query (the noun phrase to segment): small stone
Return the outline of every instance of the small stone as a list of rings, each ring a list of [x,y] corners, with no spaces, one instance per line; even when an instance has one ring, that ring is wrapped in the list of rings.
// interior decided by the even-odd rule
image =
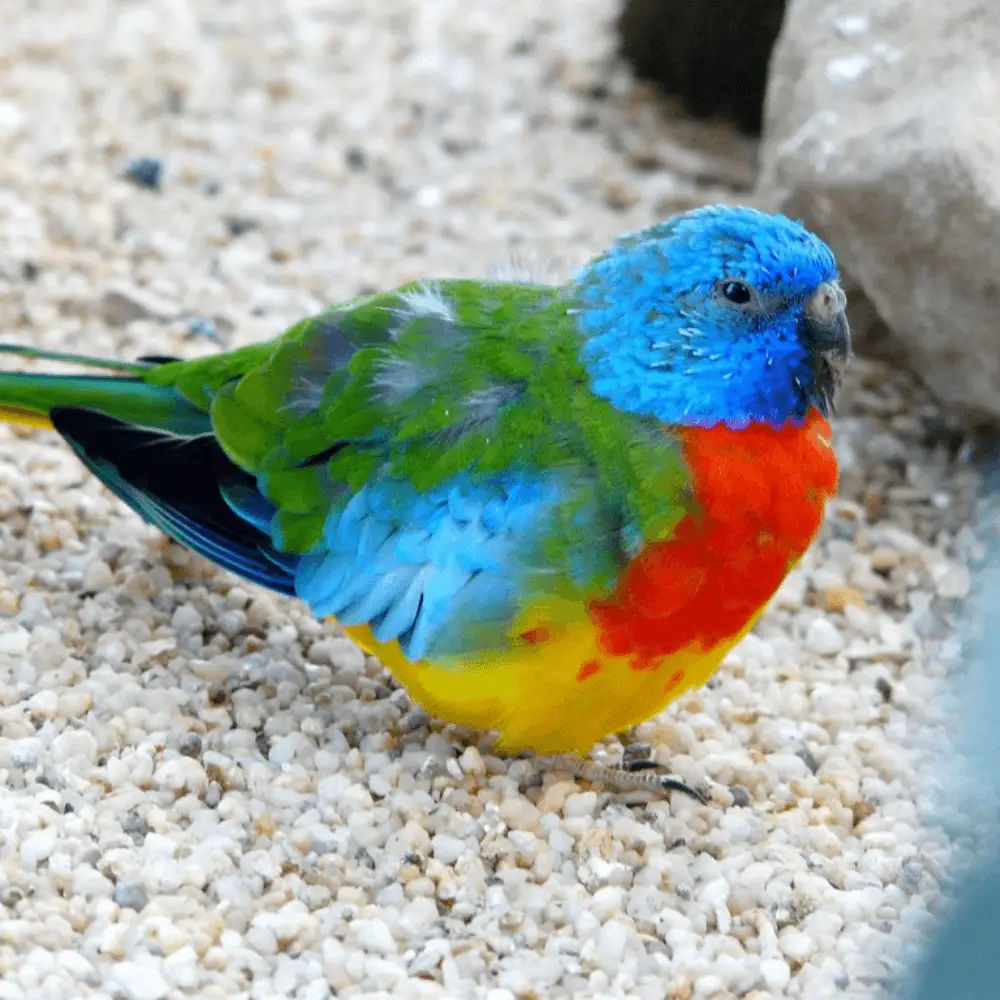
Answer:
[[[833,585],[826,588],[824,595],[824,605],[827,611],[841,612],[850,604],[865,607],[867,603],[862,592],[855,587],[844,585]]]
[[[56,848],[58,837],[56,827],[47,827],[28,836],[20,845],[20,860],[23,867],[28,870],[35,871],[41,863],[47,860]]]
[[[17,768],[24,769],[36,767],[43,746],[42,741],[36,736],[10,740],[9,749],[12,765]]]
[[[475,746],[470,746],[465,749],[460,758],[459,763],[461,768],[464,773],[479,776],[485,775],[486,771],[486,766],[481,754]]]
[[[0,654],[13,655],[22,655],[26,653],[29,647],[31,637],[29,631],[22,627],[15,625],[0,634]]]
[[[824,618],[815,618],[809,625],[806,631],[804,642],[805,646],[809,651],[821,656],[831,656],[840,652],[844,646],[844,641],[840,632],[831,622]]]
[[[176,792],[188,791],[197,792],[203,791],[207,783],[207,775],[199,761],[185,757],[175,757],[160,764],[156,769],[153,779],[160,787]]]
[[[385,775],[379,774],[374,774],[369,778],[368,785],[368,789],[373,797],[380,800],[386,798],[390,794],[392,787]]]
[[[559,781],[543,788],[538,800],[538,809],[543,814],[557,814],[562,812],[567,799],[570,795],[575,793],[576,785],[571,781]]]
[[[114,900],[120,907],[133,909],[138,912],[144,909],[150,900],[146,887],[142,882],[130,881],[119,881],[115,887]]]
[[[170,992],[170,988],[159,971],[147,964],[128,961],[122,961],[109,966],[107,976],[120,995],[126,1000],[163,1000]]]
[[[957,565],[947,565],[932,574],[935,590],[941,598],[953,600],[961,599],[967,596],[971,587],[971,577],[968,567]]]
[[[259,221],[249,216],[241,215],[226,215],[223,221],[230,236],[237,238],[248,233],[260,228]]]
[[[174,612],[171,621],[172,627],[180,632],[192,632],[203,629],[204,621],[202,616],[192,604],[182,604]]]
[[[428,942],[418,954],[408,963],[407,970],[410,976],[417,976],[426,975],[439,967],[442,961],[451,952],[447,941],[438,939]]]
[[[384,955],[397,954],[398,947],[388,926],[383,920],[376,918],[354,920],[350,926],[350,931],[357,944],[366,951]]]
[[[513,830],[534,831],[538,829],[542,811],[524,796],[518,795],[505,798],[501,801],[499,808],[499,819]]]
[[[752,800],[749,790],[744,786],[740,784],[730,785],[730,793],[733,799],[733,803],[734,807],[745,808],[749,806]]]
[[[439,833],[433,837],[431,846],[434,857],[444,864],[453,866],[467,851],[464,841],[456,837]]]
[[[148,319],[166,321],[175,317],[179,311],[178,306],[142,288],[129,284],[117,283],[106,287],[101,300],[102,316],[108,325],[116,327],[125,326],[137,320]]]
[[[61,733],[52,743],[51,751],[52,759],[57,762],[63,762],[78,757],[92,762],[97,756],[97,746],[96,741],[92,733],[84,729],[68,729]]]
[[[36,718],[53,719],[58,714],[60,701],[58,692],[53,690],[38,691],[28,700],[27,704],[32,717]]]
[[[720,997],[726,996],[729,992],[726,988],[722,979],[718,975],[710,974],[698,978],[694,984],[693,996],[699,1000],[715,1000]],[[747,995],[753,1000],[756,990]]]
[[[565,818],[592,817],[596,810],[598,799],[596,792],[592,791],[586,791],[573,794],[568,796],[563,806],[563,814]]]
[[[140,156],[129,161],[124,168],[124,175],[139,186],[147,189],[156,190],[160,188],[163,174],[163,162],[159,158],[148,156]]]
[[[201,737],[198,733],[190,732],[185,735],[180,742],[179,751],[184,756],[197,759],[202,756],[203,748],[203,742]]]
[[[598,934],[596,958],[599,965],[609,975],[614,975],[621,963],[623,958],[628,939],[628,928],[621,922],[617,920],[609,920],[602,925]]]
[[[896,567],[901,564],[901,556],[896,550],[886,547],[879,546],[873,549],[870,554],[872,569],[876,572],[883,573],[887,573]]]
[[[807,934],[794,927],[785,927],[779,935],[779,946],[784,956],[791,962],[801,964],[810,959],[817,950],[817,943]]]
[[[95,559],[89,563],[83,579],[83,590],[87,592],[100,593],[111,587],[114,582],[114,575],[109,565],[101,559]]]
[[[783,996],[791,978],[791,970],[789,965],[786,961],[776,958],[770,958],[760,961],[760,974],[765,984],[770,991],[777,996]]]

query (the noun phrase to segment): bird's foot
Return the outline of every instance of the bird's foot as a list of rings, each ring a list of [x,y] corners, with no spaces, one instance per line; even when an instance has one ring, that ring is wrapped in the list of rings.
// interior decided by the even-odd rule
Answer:
[[[660,773],[658,764],[651,759],[651,748],[645,744],[638,743],[625,746],[621,759],[613,759],[602,754],[598,757],[584,757],[571,753],[542,755],[531,758],[539,773],[558,771],[567,772],[582,780],[603,784],[618,792],[645,791],[663,794],[674,791],[682,792],[703,804],[708,804],[709,799],[705,794],[687,784],[678,778]]]

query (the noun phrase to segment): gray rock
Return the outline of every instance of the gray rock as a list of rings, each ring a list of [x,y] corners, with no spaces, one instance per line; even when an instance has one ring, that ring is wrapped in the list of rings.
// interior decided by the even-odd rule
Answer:
[[[941,399],[969,416],[1000,417],[1000,127],[1000,5],[991,0],[959,0],[945,5],[907,0],[797,0],[789,8],[773,57],[766,106],[760,194],[766,204],[802,219],[829,240],[852,284],[870,300],[909,362]],[[866,333],[880,330],[870,317],[858,324],[863,348]],[[855,294],[855,308],[865,305]]]
[[[163,321],[171,320],[179,315],[180,309],[176,304],[137,286],[116,283],[107,287],[102,295],[101,306],[102,316],[108,325],[116,327],[125,326],[134,321],[142,319],[151,319]]]
[[[196,759],[198,759],[202,756],[203,746],[203,741],[200,735],[194,732],[189,732],[180,740],[179,750],[182,755]]]
[[[138,912],[143,910],[149,901],[148,890],[142,882],[132,881],[120,881],[115,888],[115,901],[120,907],[133,909]]]

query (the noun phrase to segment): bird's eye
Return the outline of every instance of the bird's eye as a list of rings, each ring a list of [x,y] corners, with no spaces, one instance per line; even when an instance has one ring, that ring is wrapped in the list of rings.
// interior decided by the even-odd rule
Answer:
[[[721,281],[718,287],[719,294],[729,303],[740,306],[749,304],[753,298],[753,292],[750,286],[743,281],[731,279]]]

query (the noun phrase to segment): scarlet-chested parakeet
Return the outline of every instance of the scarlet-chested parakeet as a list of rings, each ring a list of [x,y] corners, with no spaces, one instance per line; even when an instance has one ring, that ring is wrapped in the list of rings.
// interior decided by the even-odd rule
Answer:
[[[55,428],[110,490],[167,535],[249,581],[304,600],[316,616],[333,616],[363,648],[377,655],[420,704],[445,720],[499,733],[502,748],[586,752],[598,738],[651,717],[685,690],[703,683],[747,631],[815,536],[838,476],[827,417],[850,346],[835,259],[826,245],[793,221],[744,208],[707,207],[622,238],[563,285],[474,280],[426,281],[355,299],[303,320],[277,339],[197,360],[145,359],[135,363],[73,359],[108,375],[0,374],[0,403],[7,418]],[[10,352],[44,358],[45,353],[7,346]]]

